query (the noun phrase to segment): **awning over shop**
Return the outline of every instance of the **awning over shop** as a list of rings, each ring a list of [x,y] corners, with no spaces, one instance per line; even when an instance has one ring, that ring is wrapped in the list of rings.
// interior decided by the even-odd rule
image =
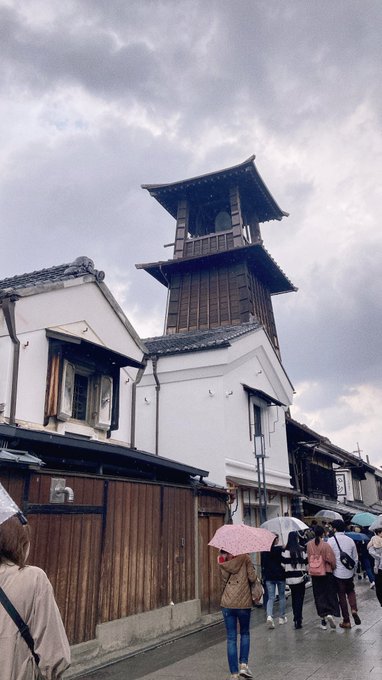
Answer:
[[[287,405],[271,396],[261,390],[252,387],[246,384],[242,383],[244,390],[249,394],[257,397],[263,400],[269,405],[275,405],[279,406],[286,407]]]
[[[122,367],[129,366],[137,368],[143,368],[143,363],[135,359],[126,355],[123,355],[116,351],[69,333],[59,332],[53,329],[47,328],[46,331],[46,336],[50,339],[65,343],[79,346],[80,345],[86,350],[92,352],[92,354],[120,368]]]
[[[359,511],[363,511],[376,512],[373,509],[360,503],[353,502],[350,504],[341,503],[333,500],[333,501],[325,499],[307,498],[302,500],[304,505],[311,505],[319,509],[333,510],[339,512],[340,514],[353,515]]]
[[[12,463],[19,465],[36,465],[40,467],[46,464],[42,460],[34,455],[24,452],[2,449],[0,451],[0,464],[6,462],[7,464]]]

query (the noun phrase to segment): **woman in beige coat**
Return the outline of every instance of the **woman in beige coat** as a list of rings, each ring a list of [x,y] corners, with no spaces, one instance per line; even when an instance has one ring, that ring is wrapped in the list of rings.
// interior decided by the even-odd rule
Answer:
[[[0,524],[0,586],[3,590],[21,617],[29,627],[34,643],[34,652],[40,659],[37,667],[27,643],[21,635],[19,629],[2,604],[0,602],[0,646],[1,680],[35,680],[39,678],[46,680],[60,680],[70,663],[70,649],[61,618],[54,596],[52,587],[44,571],[37,567],[24,565],[29,552],[30,538],[29,525],[23,525],[16,514]]]
[[[232,680],[236,680],[240,677],[252,679],[252,674],[248,667],[248,662],[250,643],[250,634],[249,629],[252,605],[251,584],[255,583],[257,579],[256,572],[249,556],[245,554],[234,557],[221,551],[224,561],[219,561],[223,590],[221,600],[221,606],[227,633],[227,655]],[[237,640],[237,623],[240,627],[240,651],[238,659]]]

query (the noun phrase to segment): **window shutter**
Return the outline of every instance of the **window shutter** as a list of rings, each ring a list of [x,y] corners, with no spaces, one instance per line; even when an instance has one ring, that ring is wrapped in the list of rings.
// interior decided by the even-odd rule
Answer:
[[[113,391],[113,382],[110,376],[103,375],[99,377],[99,387],[97,395],[97,399],[98,403],[96,405],[97,409],[94,426],[98,429],[107,430],[111,427]]]
[[[72,414],[74,389],[75,365],[64,359],[63,368],[59,398],[57,418],[65,421],[71,418]]]

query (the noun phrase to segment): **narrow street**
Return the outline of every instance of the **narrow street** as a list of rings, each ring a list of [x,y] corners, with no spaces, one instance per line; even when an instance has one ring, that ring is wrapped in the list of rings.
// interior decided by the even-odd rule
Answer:
[[[261,609],[254,609],[252,617],[250,666],[255,679],[270,680],[280,680],[288,677],[293,680],[380,680],[382,665],[382,611],[374,592],[370,590],[368,581],[356,581],[359,614],[362,622],[360,626],[353,625],[352,630],[335,629],[321,630],[314,605],[311,589],[307,590],[304,612],[303,629],[296,631],[293,627],[290,597],[287,604],[288,623],[280,627],[277,622],[277,603],[275,607],[275,630],[268,630],[265,624],[265,612]],[[190,680],[202,678],[206,680],[224,680],[229,677],[226,655],[225,633],[223,624],[219,623],[204,630],[191,634],[98,670],[81,676],[82,680]]]

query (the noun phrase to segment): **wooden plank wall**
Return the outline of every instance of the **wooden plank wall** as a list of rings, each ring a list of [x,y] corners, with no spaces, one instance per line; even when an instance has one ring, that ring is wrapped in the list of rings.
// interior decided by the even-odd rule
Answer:
[[[66,484],[74,490],[75,506],[49,506],[50,482],[52,475],[44,474],[31,475],[29,490],[29,502],[31,506],[28,518],[32,532],[31,552],[29,562],[43,568],[50,578],[69,639],[72,644],[92,639],[95,635],[95,628],[98,621],[98,597],[100,582],[100,568],[104,502],[104,480],[65,475]]]
[[[197,269],[180,275],[173,276],[171,282],[167,324],[167,332],[181,332],[199,329],[215,328],[221,326],[240,323],[249,319],[250,308],[249,293],[249,281],[246,267],[239,264],[226,266]]]
[[[176,603],[195,598],[194,539],[195,522],[192,490],[148,484],[110,481],[108,492],[108,510],[105,533],[105,545],[102,562],[100,621],[108,621],[168,605],[172,601]]]
[[[251,277],[251,284],[252,291],[251,295],[253,302],[253,313],[254,315],[266,329],[273,344],[277,352],[279,349],[278,339],[270,292],[266,286],[252,274]]]
[[[23,507],[23,497],[27,492],[29,506],[24,506],[33,533],[29,562],[44,569],[52,583],[70,643],[74,644],[94,639],[97,624],[168,605],[171,601],[178,603],[195,598],[195,502],[193,489],[173,486],[124,480],[107,480],[85,476],[50,473],[38,473],[0,473],[0,480],[18,504]],[[56,505],[49,503],[51,477],[65,477],[66,484],[74,490],[74,504]]]
[[[227,510],[225,503],[220,497],[205,494],[199,496],[199,517],[198,521],[199,537],[200,590],[201,609],[204,614],[218,611],[220,607],[221,590],[220,575],[217,563],[218,551],[207,545],[217,529],[224,524]]]

